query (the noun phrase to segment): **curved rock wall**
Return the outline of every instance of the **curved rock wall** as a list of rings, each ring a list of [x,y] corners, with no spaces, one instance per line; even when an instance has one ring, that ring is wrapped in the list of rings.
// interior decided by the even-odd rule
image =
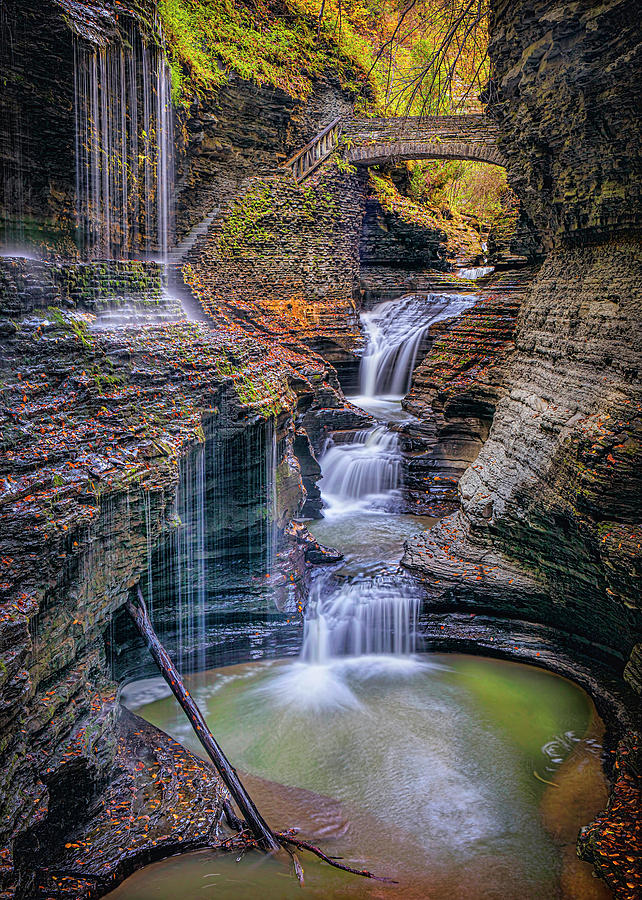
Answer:
[[[309,408],[319,387],[334,376],[317,356],[275,351],[262,339],[236,329],[228,333],[178,318],[172,304],[151,323],[95,325],[94,310],[109,303],[99,290],[112,291],[115,284],[136,285],[160,308],[153,266],[63,266],[3,260],[0,365],[3,381],[0,499],[0,588],[1,778],[3,861],[0,878],[12,878],[12,842],[18,840],[23,867],[29,849],[23,836],[59,827],[64,794],[72,790],[81,807],[111,772],[117,751],[115,726],[118,705],[105,638],[112,617],[146,569],[148,559],[162,532],[177,526],[172,517],[181,459],[208,434],[231,438],[262,422],[275,421],[275,519],[282,530],[304,501],[300,472],[292,451],[297,403]],[[264,465],[265,445],[258,443],[260,455],[249,460],[255,469]],[[244,498],[265,509],[266,497]],[[141,858],[151,846],[141,837]],[[79,868],[91,875],[91,859]],[[89,272],[92,291],[82,286]]]
[[[496,0],[492,4],[490,53],[494,72],[489,111],[498,123],[510,181],[549,252],[523,299],[514,332],[514,348],[503,365],[502,388],[486,443],[459,482],[459,510],[407,544],[403,563],[420,578],[426,589],[428,611],[457,612],[457,622],[445,616],[431,633],[445,635],[456,649],[458,632],[501,654],[501,639],[484,645],[487,624],[504,619],[515,637],[541,626],[557,636],[561,650],[598,672],[605,664],[629,706],[619,725],[639,727],[639,694],[642,690],[642,507],[642,392],[640,385],[642,340],[639,113],[634,87],[641,68],[638,5],[622,0],[585,4],[556,0]],[[615,786],[607,811],[587,830],[580,849],[619,898],[638,896],[642,875],[620,849],[639,840],[640,769],[639,738],[633,734],[623,742],[613,771]],[[429,355],[422,368],[415,393],[427,389],[434,404],[442,393],[448,402],[452,384],[432,385],[440,363]]]
[[[636,383],[640,354],[639,302],[635,298],[640,275],[639,247],[634,242],[553,253],[544,263],[523,304],[516,323],[515,348],[503,377],[504,395],[497,405],[490,435],[459,484],[461,510],[438,525],[425,546],[420,539],[409,547],[405,563],[435,575],[440,584],[433,591],[446,605],[478,597],[485,607],[558,626],[574,638],[609,649],[612,664],[622,669],[635,642],[640,625],[637,588],[641,564],[639,512],[640,480],[640,397]],[[489,553],[506,558],[501,563],[496,559],[468,582],[462,572]],[[515,569],[527,579],[522,592]]]
[[[639,126],[626,76],[639,50],[631,4],[613,1],[588,9],[575,3],[526,1],[494,4],[491,49],[497,95],[490,108],[502,127],[501,145],[508,158],[511,178],[529,216],[538,223],[551,250],[526,294],[515,326],[515,348],[503,377],[505,395],[499,400],[488,440],[459,484],[461,510],[408,548],[406,563],[438,578],[434,593],[448,603],[479,597],[486,605],[552,624],[610,654],[612,664],[622,672],[640,636],[640,440],[640,240],[632,226],[639,212],[639,160],[631,136]],[[462,584],[462,565],[498,553],[510,578],[502,578],[502,565],[475,574],[475,583]],[[640,691],[634,656],[626,672]],[[526,578],[524,593],[517,592],[517,570]],[[626,202],[614,187],[628,181]],[[450,574],[446,569],[452,556],[459,560]],[[609,225],[613,234],[608,241],[601,225]],[[430,355],[421,371],[430,372]]]

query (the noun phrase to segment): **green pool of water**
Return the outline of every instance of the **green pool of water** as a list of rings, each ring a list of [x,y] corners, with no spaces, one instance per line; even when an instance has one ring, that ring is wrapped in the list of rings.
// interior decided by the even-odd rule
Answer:
[[[437,519],[425,516],[403,515],[365,510],[349,516],[319,519],[307,523],[308,529],[320,543],[335,548],[344,553],[343,563],[338,571],[343,575],[356,575],[380,572],[384,566],[397,566],[403,553],[404,541],[415,535],[420,531],[428,529]]]
[[[305,858],[306,884],[304,894],[282,863],[251,854],[238,863],[234,856],[202,852],[174,858],[143,869],[109,896],[142,900],[182,897],[253,898],[432,898],[438,900],[589,898],[577,882],[590,884],[590,866],[574,861],[572,847],[581,818],[598,811],[604,799],[599,757],[599,721],[589,697],[576,685],[537,668],[485,658],[438,654],[419,658],[361,657],[315,667],[291,661],[246,664],[196,675],[188,685],[229,758],[240,771],[248,773],[247,784],[260,809],[275,828],[296,827],[331,854],[398,880],[399,885],[383,885],[341,873]],[[158,679],[131,685],[124,694],[128,706],[196,752],[201,752],[187,721],[172,697],[159,697]],[[581,771],[581,802],[574,787]]]

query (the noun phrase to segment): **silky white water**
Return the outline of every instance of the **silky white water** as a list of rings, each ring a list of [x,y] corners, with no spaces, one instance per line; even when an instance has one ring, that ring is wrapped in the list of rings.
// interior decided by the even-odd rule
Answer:
[[[599,810],[605,793],[588,775],[599,772],[599,727],[590,699],[574,684],[536,668],[495,660],[442,654],[429,656],[424,667],[407,669],[407,658],[378,656],[340,659],[325,667],[289,661],[253,663],[199,674],[187,681],[217,739],[237,768],[257,805],[274,828],[300,827],[300,834],[348,863],[394,878],[399,884],[384,885],[342,873],[304,857],[306,885],[303,892],[285,865],[269,858],[205,853],[176,857],[141,871],[113,893],[115,900],[172,900],[176,897],[219,897],[225,900],[293,900],[304,897],[320,900],[560,900],[603,897],[594,893],[590,865],[576,859],[574,844],[580,823]],[[197,753],[200,746],[181,710],[158,679],[126,689],[126,704]],[[323,705],[323,695],[341,689],[341,704]],[[577,792],[580,776],[588,789]],[[322,702],[310,704],[311,693]]]
[[[139,253],[160,253],[161,259],[166,259],[171,235],[174,138],[170,69],[162,50],[131,28],[126,39],[116,40],[104,46],[90,46],[80,42],[75,45],[74,70],[74,106],[76,138],[76,196],[79,243],[88,256],[97,258],[126,257]]]
[[[401,456],[398,443],[398,435],[383,425],[377,425],[372,428],[343,435],[340,442],[331,439],[321,460],[322,476],[319,484],[326,506],[325,515],[329,517],[351,513],[367,508],[383,510],[389,508],[400,485],[401,475]]]
[[[361,320],[367,339],[367,347],[360,366],[360,393],[367,397],[402,397],[408,392],[421,345],[431,325],[448,318],[456,316],[474,304],[477,299],[475,295],[430,294],[426,295],[411,295],[400,299],[379,304],[370,312],[362,313]]]
[[[335,433],[321,460],[326,519],[311,524],[316,537],[346,553],[346,561],[316,575],[307,607],[299,659],[247,664],[198,674],[189,679],[188,687],[272,828],[294,828],[350,864],[393,877],[399,883],[386,885],[348,876],[306,858],[306,894],[314,900],[373,900],[387,897],[408,900],[532,900],[586,896],[585,885],[592,887],[590,867],[575,858],[574,843],[580,821],[588,821],[603,803],[600,781],[578,801],[573,782],[576,772],[599,771],[599,726],[589,699],[576,685],[537,669],[494,660],[417,654],[420,588],[397,568],[403,537],[411,532],[410,516],[390,515],[401,486],[399,435],[380,423],[367,430]],[[299,885],[278,861],[250,854],[240,861],[203,852],[168,860],[139,872],[114,893],[114,900],[167,900],[176,896],[216,896],[226,900],[300,897]],[[198,753],[198,743],[185,718],[158,679],[126,688],[124,701]],[[375,394],[370,403],[387,417],[395,405]],[[383,372],[407,363],[400,352],[391,368],[381,355]],[[431,523],[416,519],[416,530]]]
[[[334,585],[330,578],[320,577],[313,584],[306,613],[301,659],[304,664],[328,667],[338,659],[378,656],[411,657],[416,649],[416,629],[420,598],[417,588],[403,574],[389,573],[385,575],[359,576]],[[413,296],[382,304],[361,316],[368,341],[361,368],[361,392],[372,413],[385,416],[388,421],[404,419],[398,402],[386,395],[407,392],[422,339],[430,325],[442,318],[456,315],[473,303],[475,298],[449,295],[431,295],[427,297]],[[401,496],[403,459],[399,444],[399,435],[385,424],[376,424],[368,430],[335,433],[321,458],[322,476],[319,485],[324,502],[326,519],[354,520],[365,513],[387,515],[398,507]],[[306,690],[300,702],[346,705],[352,698],[338,672],[318,671],[312,679],[314,690]],[[295,674],[295,684],[282,684],[291,677],[289,672],[283,675],[279,687],[286,694],[301,682],[301,671]]]
[[[416,629],[420,600],[419,593],[408,579],[398,575],[382,575],[376,577],[353,581],[333,591],[328,588],[327,580],[321,577],[313,584],[306,614],[301,660],[311,663],[326,663],[338,657],[387,654],[410,655],[416,650]]]
[[[482,267],[462,268],[458,269],[456,274],[461,278],[465,278],[471,280],[476,280],[485,276],[493,272],[495,268],[494,266],[480,266]]]

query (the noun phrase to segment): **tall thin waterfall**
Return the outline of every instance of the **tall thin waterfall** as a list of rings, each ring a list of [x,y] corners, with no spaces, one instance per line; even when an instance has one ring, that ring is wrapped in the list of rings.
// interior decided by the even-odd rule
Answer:
[[[221,633],[240,615],[242,620],[265,605],[265,589],[275,561],[278,532],[276,525],[276,465],[277,449],[274,422],[260,422],[227,440],[211,432],[181,463],[172,526],[166,539],[157,549],[153,549],[147,499],[143,507],[148,543],[148,568],[144,589],[155,626],[169,647],[175,649],[180,670],[204,669],[208,652],[221,638]]]
[[[166,258],[172,229],[173,139],[173,121],[170,72],[162,48],[150,44],[132,26],[123,40],[100,47],[77,43],[75,49],[76,192],[79,243],[87,256],[98,258],[124,257],[143,252],[158,252]]]
[[[389,301],[378,305],[370,312],[362,313],[361,318],[368,339],[366,351],[362,359],[360,371],[360,384],[361,394],[366,397],[387,396],[402,397],[408,392],[421,344],[430,326],[437,322],[457,315],[475,303],[474,296],[431,294],[426,296],[413,295],[394,301]]]
[[[416,630],[420,601],[419,593],[409,580],[402,576],[382,575],[377,577],[344,585],[334,591],[328,591],[325,578],[318,579],[313,586],[306,616],[301,660],[307,663],[324,663],[338,657],[378,654],[408,655],[414,652],[416,645]]]

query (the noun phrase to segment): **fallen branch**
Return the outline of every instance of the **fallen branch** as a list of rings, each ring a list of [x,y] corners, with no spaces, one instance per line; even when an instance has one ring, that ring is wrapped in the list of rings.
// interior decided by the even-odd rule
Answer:
[[[188,692],[171,658],[159,640],[151,623],[140,587],[138,587],[138,605],[134,604],[130,598],[127,602],[127,608],[141,634],[146,641],[151,654],[159,668],[163,677],[186,714],[196,734],[215,766],[261,848],[268,851],[278,851],[280,846],[273,833],[258,811],[241,782],[236,771],[229,762],[207,726],[200,710]]]
[[[279,833],[276,835],[281,843],[289,844],[308,851],[312,853],[330,865],[346,872],[375,880],[379,882],[394,884],[399,883],[394,880],[389,878],[378,876],[365,869],[356,869],[340,863],[334,858],[330,857],[325,854],[317,847],[306,841],[292,837],[286,833]]]
[[[391,879],[377,876],[365,869],[360,870],[341,864],[310,843],[294,837],[294,831],[274,833],[260,814],[240,780],[236,771],[229,762],[209,729],[199,708],[187,690],[171,658],[159,640],[151,624],[142,592],[138,585],[138,605],[128,598],[126,607],[148,647],[164,679],[186,714],[195,732],[245,819],[245,823],[235,815],[228,801],[224,802],[224,811],[229,825],[244,836],[246,823],[253,838],[243,838],[244,846],[254,846],[267,852],[275,852],[283,848],[291,857],[295,873],[301,885],[303,884],[303,869],[296,854],[291,847],[307,850],[332,866],[346,872],[386,883],[398,883]]]

